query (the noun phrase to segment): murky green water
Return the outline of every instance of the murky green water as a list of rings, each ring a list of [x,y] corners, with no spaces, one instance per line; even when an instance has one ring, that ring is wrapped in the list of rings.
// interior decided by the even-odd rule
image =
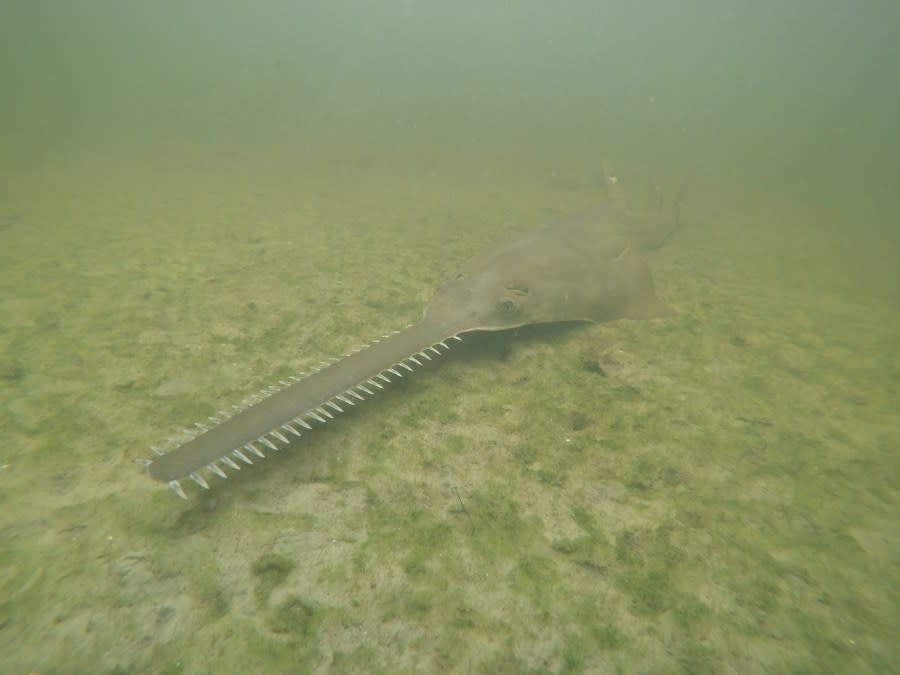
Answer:
[[[289,8],[142,10],[97,3],[50,14],[4,8],[0,179],[0,654],[9,673],[434,672],[825,672],[884,673],[897,659],[899,350],[896,90],[879,81],[897,47],[880,39],[895,10],[884,7],[881,20],[819,5],[771,17],[752,9],[619,12],[607,5],[497,10],[360,3],[347,13]],[[637,199],[651,178],[670,192],[691,175],[679,236],[648,258],[660,296],[678,312],[668,320],[535,329],[478,338],[284,451],[182,501],[142,473],[150,445],[278,380],[418,319],[434,288],[485,247],[600,200],[600,159],[612,160]]]

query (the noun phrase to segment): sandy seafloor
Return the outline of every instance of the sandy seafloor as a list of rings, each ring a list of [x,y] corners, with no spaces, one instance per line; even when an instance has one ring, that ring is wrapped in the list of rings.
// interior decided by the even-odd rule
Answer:
[[[0,648],[3,673],[444,672],[479,673],[886,673],[900,661],[898,435],[900,315],[893,290],[841,271],[852,238],[816,238],[816,205],[705,190],[701,181],[689,196],[682,233],[650,259],[660,296],[678,313],[667,320],[528,331],[469,340],[452,354],[283,452],[203,491],[188,482],[186,503],[146,476],[136,460],[150,455],[149,446],[272,383],[414,321],[434,288],[485,247],[597,200],[597,172],[451,162],[393,167],[382,158],[302,164],[233,154],[214,158],[147,148],[145,154],[79,152],[4,166],[5,201],[0,206]]]

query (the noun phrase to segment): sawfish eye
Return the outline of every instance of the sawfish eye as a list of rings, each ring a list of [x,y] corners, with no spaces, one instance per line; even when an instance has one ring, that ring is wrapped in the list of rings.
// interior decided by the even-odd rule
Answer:
[[[519,305],[515,299],[511,298],[504,298],[498,301],[497,306],[500,311],[506,314],[511,314],[515,313],[518,309]]]
[[[511,282],[506,285],[506,294],[497,303],[497,309],[504,314],[511,315],[518,313],[520,309],[520,298],[527,296],[530,290],[526,284],[518,282]]]
[[[526,295],[529,293],[529,289],[527,285],[522,283],[511,283],[506,286],[507,290],[517,295]]]

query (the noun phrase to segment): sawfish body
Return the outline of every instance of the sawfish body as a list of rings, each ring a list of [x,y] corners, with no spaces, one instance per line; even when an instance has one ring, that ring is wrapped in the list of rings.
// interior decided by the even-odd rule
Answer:
[[[370,397],[387,384],[449,350],[451,342],[468,332],[508,330],[526,325],[553,322],[601,322],[624,318],[644,319],[666,316],[670,310],[656,298],[650,271],[638,251],[651,244],[671,221],[656,212],[638,216],[617,204],[618,189],[607,172],[610,206],[580,213],[525,234],[473,260],[467,270],[438,289],[420,321],[311,372],[286,380],[205,424],[199,424],[147,464],[152,478],[168,484],[179,496],[186,497],[179,480],[187,478],[208,489],[204,471],[226,478],[225,469],[235,470],[265,456],[266,451],[279,449],[309,430]]]

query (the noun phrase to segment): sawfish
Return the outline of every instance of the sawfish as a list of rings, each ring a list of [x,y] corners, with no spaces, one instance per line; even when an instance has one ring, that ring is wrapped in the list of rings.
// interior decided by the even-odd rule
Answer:
[[[202,488],[209,489],[208,477],[227,478],[227,470],[235,471],[264,458],[267,451],[277,451],[316,426],[332,421],[335,416],[377,394],[387,385],[447,352],[465,334],[480,331],[503,331],[534,324],[569,322],[604,322],[620,319],[647,319],[665,317],[672,312],[656,296],[650,271],[640,252],[658,246],[678,227],[680,194],[670,209],[664,209],[659,191],[652,187],[647,210],[629,209],[622,184],[604,162],[604,176],[607,198],[602,206],[566,217],[520,236],[474,259],[466,270],[437,289],[421,320],[329,363],[284,380],[205,423],[199,423],[163,448],[154,448],[155,458],[145,461],[151,478],[167,484],[180,497],[187,498],[181,480],[190,479]]]

